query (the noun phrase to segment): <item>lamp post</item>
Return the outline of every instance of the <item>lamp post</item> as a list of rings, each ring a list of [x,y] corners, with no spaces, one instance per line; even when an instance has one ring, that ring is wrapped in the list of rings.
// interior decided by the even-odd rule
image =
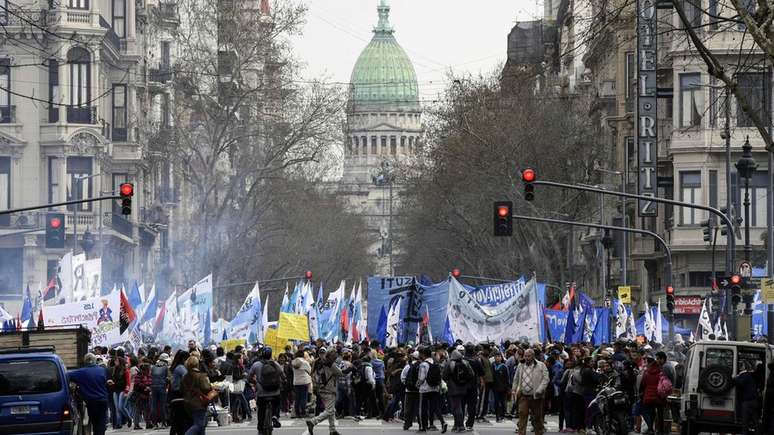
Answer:
[[[393,191],[394,175],[391,170],[389,162],[386,160],[382,160],[380,170],[376,175],[372,176],[373,185],[389,188],[388,211],[388,223],[387,234],[383,241],[382,254],[387,253],[389,264],[389,276],[393,275],[392,239]]]
[[[75,183],[74,189],[78,196],[72,195],[78,199],[86,199],[81,197],[81,188],[83,180],[91,179],[103,175],[103,173],[94,174],[80,177],[74,177],[73,179]],[[78,208],[82,205],[76,204],[73,209],[73,233],[74,237],[73,252],[74,255],[77,250],[78,242],[78,233],[77,229],[78,217]],[[102,242],[100,238],[100,243]]]
[[[749,193],[750,181],[758,166],[752,156],[752,148],[749,142],[748,136],[742,148],[743,152],[741,158],[736,162],[735,166],[740,177],[744,179],[745,185],[745,193],[743,205],[744,207],[745,238],[744,242],[745,244],[744,249],[745,261],[750,262],[752,248],[750,242],[750,200]]]
[[[749,142],[749,135],[742,148],[742,155],[735,165],[738,175],[745,180],[745,194],[743,202],[744,210],[744,253],[746,262],[750,262],[752,248],[750,242],[750,200],[749,193],[750,181],[758,166],[752,155],[752,148]],[[736,304],[732,304],[732,326],[734,339],[737,339],[737,308]]]

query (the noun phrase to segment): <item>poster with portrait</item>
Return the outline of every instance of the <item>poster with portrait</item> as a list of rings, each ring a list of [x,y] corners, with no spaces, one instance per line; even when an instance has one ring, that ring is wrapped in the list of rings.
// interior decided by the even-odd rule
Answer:
[[[68,303],[43,308],[44,326],[74,326],[81,325],[87,327],[92,333],[90,347],[97,346],[110,346],[122,343],[120,331],[120,292],[113,292],[108,295],[89,299],[85,301]]]

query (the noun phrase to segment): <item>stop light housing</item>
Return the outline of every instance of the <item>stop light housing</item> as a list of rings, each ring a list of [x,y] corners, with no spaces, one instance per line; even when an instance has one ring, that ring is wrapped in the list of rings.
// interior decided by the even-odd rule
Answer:
[[[527,168],[522,171],[522,181],[524,184],[524,199],[528,201],[534,200],[534,185],[532,184],[536,179],[536,172],[531,168]]]
[[[510,201],[500,201],[494,203],[494,236],[499,237],[508,237],[512,236],[513,232],[512,216],[513,212],[513,203]]]
[[[46,216],[46,223],[45,244],[46,248],[61,249],[65,247],[65,219],[63,213],[48,213]]]
[[[129,183],[122,183],[119,188],[119,193],[121,197],[121,203],[122,215],[130,215],[132,206],[132,198],[134,194],[134,188],[133,184]]]
[[[712,232],[714,228],[714,223],[713,219],[707,219],[701,223],[703,235],[703,238],[704,242],[711,242],[712,240]]]
[[[674,288],[671,286],[667,286],[666,289],[666,305],[668,312],[672,313],[673,312],[675,307],[675,303]]]
[[[451,274],[455,279],[460,277],[461,276],[461,272],[460,269],[456,268],[454,268],[451,272]]]
[[[742,300],[742,289],[745,285],[745,281],[740,275],[736,274],[723,279],[723,283],[726,285],[723,288],[730,291],[731,295],[731,304],[734,306],[738,305]]]
[[[311,271],[306,271],[305,274],[305,278],[307,281],[311,281],[313,277],[313,272]]]

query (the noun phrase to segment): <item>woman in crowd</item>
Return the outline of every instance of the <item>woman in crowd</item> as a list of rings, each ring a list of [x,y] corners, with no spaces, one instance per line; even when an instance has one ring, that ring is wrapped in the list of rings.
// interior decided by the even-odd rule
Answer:
[[[311,366],[308,360],[305,350],[298,350],[292,363],[293,371],[293,382],[295,398],[294,413],[296,418],[305,418],[308,397],[312,382],[311,373]]]
[[[150,371],[150,366],[147,361],[143,361],[138,367],[137,373],[134,377],[133,387],[134,405],[134,429],[140,430],[140,418],[145,422],[146,429],[153,429],[154,426],[150,417],[150,398],[152,381]]]
[[[191,425],[191,420],[185,408],[183,391],[182,390],[182,380],[187,373],[187,370],[184,364],[189,357],[189,352],[181,350],[176,353],[171,366],[171,377],[170,388],[168,396],[170,401],[170,435],[184,435],[187,430]]]
[[[207,408],[209,404],[217,395],[217,391],[213,389],[207,374],[201,370],[200,362],[197,357],[191,356],[186,360],[185,365],[187,372],[181,382],[181,387],[185,401],[185,406],[186,410],[191,416],[192,424],[185,433],[185,435],[205,435],[205,431],[207,424]]]

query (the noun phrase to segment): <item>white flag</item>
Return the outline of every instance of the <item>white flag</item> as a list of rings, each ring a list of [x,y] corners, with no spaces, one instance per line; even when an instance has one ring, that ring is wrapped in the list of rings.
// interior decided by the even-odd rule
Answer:
[[[723,337],[723,332],[720,318],[718,318],[715,324],[714,330],[713,333],[715,335],[715,339],[719,339]]]
[[[709,297],[704,302],[701,310],[699,320],[699,324],[701,328],[701,339],[707,339],[713,330],[710,319],[711,303]]]
[[[652,341],[655,333],[655,325],[652,311],[649,306],[646,300],[645,305],[645,312],[644,317],[645,315],[644,326],[644,335],[648,341]]]
[[[628,325],[627,338],[631,340],[634,340],[637,336],[636,323],[635,325],[634,313],[631,313],[628,317]]]
[[[658,343],[663,343],[663,330],[662,323],[661,304],[661,300],[659,299],[657,311],[653,314],[656,316],[655,325],[655,337],[654,341]]]
[[[617,318],[616,320],[615,333],[617,339],[626,334],[627,322],[628,314],[625,305],[619,300],[617,307]]]
[[[731,339],[730,338],[729,333],[728,335],[727,324],[726,322],[723,322],[723,337],[727,340]]]
[[[393,348],[398,345],[399,324],[400,318],[400,312],[402,297],[398,297],[395,303],[390,308],[387,318],[387,324],[385,342],[386,347]]]
[[[268,321],[268,310],[267,312],[269,300],[268,295],[267,296],[266,301],[263,307],[261,326],[258,332],[257,337],[258,341],[262,344],[265,337],[265,332],[268,327],[269,322]]]

